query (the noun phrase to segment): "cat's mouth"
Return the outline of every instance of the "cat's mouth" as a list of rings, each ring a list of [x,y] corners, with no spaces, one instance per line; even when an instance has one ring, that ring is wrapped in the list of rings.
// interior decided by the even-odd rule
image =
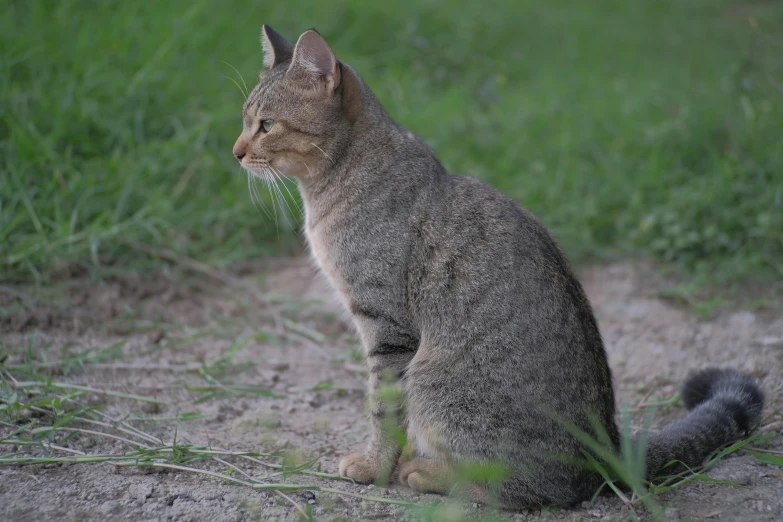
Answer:
[[[261,159],[249,160],[245,159],[239,161],[241,167],[249,174],[266,182],[272,182],[285,180],[291,178],[287,163],[283,160],[282,165],[274,166],[266,159]]]
[[[276,180],[275,169],[267,164],[259,165],[249,165],[241,160],[240,165],[246,172],[249,175],[267,182],[272,182]],[[283,176],[278,171],[277,176]]]
[[[247,174],[248,189],[254,205],[259,205],[267,214],[271,216],[265,206],[259,190],[258,181],[262,181],[271,195],[272,207],[272,211],[277,222],[278,208],[290,225],[289,215],[294,215],[295,213],[290,204],[289,200],[293,201],[298,212],[301,213],[302,209],[298,206],[294,197],[284,181],[289,178],[277,169],[267,164],[262,166],[258,165],[248,165],[241,161],[240,164]],[[284,212],[286,208],[289,212]]]

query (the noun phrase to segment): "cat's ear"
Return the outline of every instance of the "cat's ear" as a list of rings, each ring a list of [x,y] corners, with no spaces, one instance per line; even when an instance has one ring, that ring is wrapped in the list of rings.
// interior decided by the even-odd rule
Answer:
[[[317,92],[318,94],[329,95],[340,85],[340,70],[337,59],[328,44],[317,31],[311,29],[301,35],[295,47],[291,64],[286,75],[302,84],[307,90]]]
[[[283,62],[292,59],[294,48],[292,44],[265,23],[262,27],[261,37],[261,41],[264,54],[264,65],[267,69],[271,69]]]

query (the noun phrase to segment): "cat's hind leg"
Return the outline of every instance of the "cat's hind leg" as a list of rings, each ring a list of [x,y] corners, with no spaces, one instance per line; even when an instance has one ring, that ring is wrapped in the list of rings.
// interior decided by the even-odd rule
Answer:
[[[420,493],[433,493],[452,496],[484,504],[491,504],[491,496],[488,488],[477,484],[459,480],[457,476],[449,465],[441,463],[435,460],[421,457],[399,463],[398,478],[399,482]]]
[[[446,494],[450,491],[453,484],[453,480],[451,468],[434,460],[420,457],[401,462],[398,472],[398,479],[402,484],[407,486],[416,491],[424,493],[431,493]]]

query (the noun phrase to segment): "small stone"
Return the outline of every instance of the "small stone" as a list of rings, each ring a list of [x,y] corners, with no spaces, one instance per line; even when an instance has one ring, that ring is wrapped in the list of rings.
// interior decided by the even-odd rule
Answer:
[[[317,409],[324,405],[325,400],[320,394],[316,394],[307,399],[307,404],[312,408]]]
[[[120,502],[112,500],[111,501],[107,501],[101,504],[99,511],[105,515],[111,514],[117,511],[120,507]]]
[[[151,484],[141,483],[137,483],[131,485],[128,490],[129,494],[133,498],[137,501],[143,503],[151,496],[153,491],[153,487]]]
[[[314,493],[313,492],[308,490],[305,490],[300,493],[300,495],[304,500],[309,501],[315,501],[316,497]]]
[[[160,404],[157,403],[143,402],[140,408],[143,413],[150,414],[157,414],[161,412]]]
[[[147,335],[147,339],[150,343],[154,344],[158,344],[164,337],[165,333],[162,329],[156,329],[148,332]]]
[[[756,481],[756,477],[749,473],[741,472],[743,473],[738,473],[730,477],[732,481],[743,486],[753,486]]]

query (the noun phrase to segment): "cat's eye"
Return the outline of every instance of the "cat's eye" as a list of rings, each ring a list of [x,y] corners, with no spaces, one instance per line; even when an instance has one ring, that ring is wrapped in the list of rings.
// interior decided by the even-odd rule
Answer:
[[[268,133],[272,128],[274,124],[274,120],[268,119],[264,120],[262,120],[258,132]]]

